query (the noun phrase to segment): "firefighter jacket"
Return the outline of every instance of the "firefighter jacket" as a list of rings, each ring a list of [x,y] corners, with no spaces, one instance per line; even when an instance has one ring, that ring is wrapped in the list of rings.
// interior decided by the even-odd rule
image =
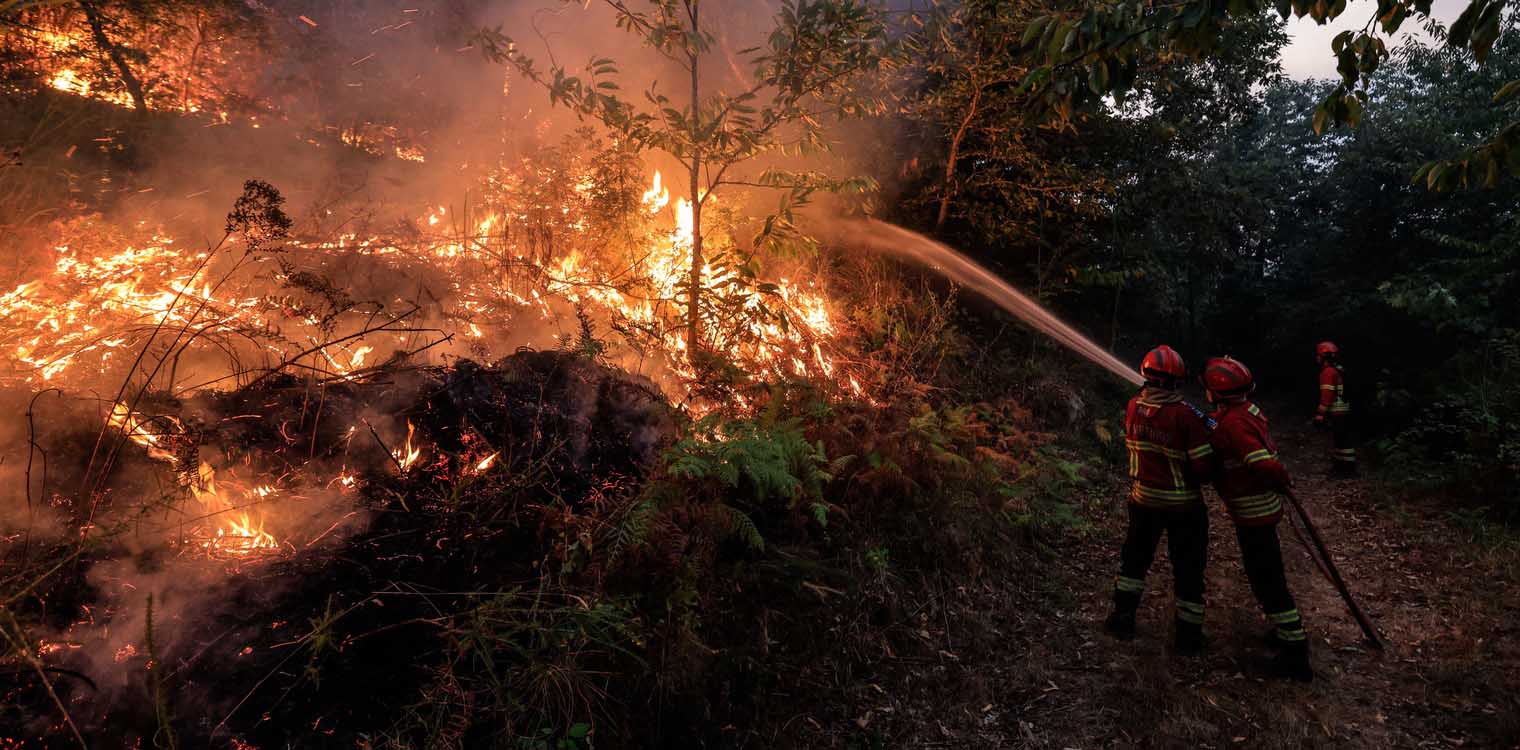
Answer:
[[[1283,514],[1283,494],[1290,485],[1289,475],[1278,458],[1276,446],[1269,433],[1267,419],[1257,405],[1245,400],[1224,403],[1216,414],[1218,424],[1210,438],[1216,457],[1215,485],[1232,519],[1237,525],[1252,526],[1275,524]]]
[[[1320,399],[1317,411],[1317,416],[1342,416],[1350,413],[1351,407],[1345,396],[1343,372],[1339,365],[1326,365],[1321,371],[1319,378]]]
[[[1132,480],[1131,502],[1144,507],[1168,510],[1184,509],[1202,503],[1201,481],[1208,477],[1213,452],[1203,418],[1177,392],[1146,387],[1129,402],[1125,424],[1130,476]]]

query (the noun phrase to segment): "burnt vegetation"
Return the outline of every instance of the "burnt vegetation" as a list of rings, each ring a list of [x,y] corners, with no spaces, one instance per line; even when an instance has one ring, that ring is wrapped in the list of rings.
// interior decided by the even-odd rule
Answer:
[[[1520,509],[1520,181],[1520,29],[1505,2],[1478,1],[1445,29],[1423,3],[1364,3],[1376,22],[1335,39],[1339,81],[1293,81],[1280,71],[1286,14],[1329,20],[1348,3],[1181,2],[1168,5],[862,1],[513,3],[0,1],[0,415],[0,748],[511,748],[515,750],[676,747],[1509,746],[1520,740],[1514,627]],[[1226,351],[1251,363],[1294,472],[1315,475],[1312,342],[1332,337],[1342,345],[1369,478],[1300,483],[1396,654],[1369,654],[1306,558],[1291,550],[1290,573],[1323,659],[1313,693],[1264,682],[1256,672],[1249,592],[1212,570],[1210,636],[1226,646],[1190,663],[1098,635],[1123,505],[1125,384],[931,271],[866,251],[864,220],[893,221],[961,250],[1127,361],[1168,340],[1195,362]]]

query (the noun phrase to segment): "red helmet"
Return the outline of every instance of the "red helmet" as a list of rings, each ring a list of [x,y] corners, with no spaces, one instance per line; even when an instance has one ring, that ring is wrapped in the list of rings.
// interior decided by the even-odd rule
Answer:
[[[1141,364],[1140,373],[1148,379],[1156,378],[1161,379],[1180,380],[1186,377],[1186,369],[1182,356],[1169,346],[1161,345],[1148,352]]]
[[[1254,379],[1250,370],[1242,363],[1227,356],[1210,360],[1207,364],[1203,376],[1205,386],[1212,396],[1227,398],[1241,397],[1251,392],[1254,388]]]
[[[1316,355],[1321,358],[1326,357],[1334,357],[1338,355],[1339,351],[1338,347],[1333,341],[1322,341],[1316,347]]]

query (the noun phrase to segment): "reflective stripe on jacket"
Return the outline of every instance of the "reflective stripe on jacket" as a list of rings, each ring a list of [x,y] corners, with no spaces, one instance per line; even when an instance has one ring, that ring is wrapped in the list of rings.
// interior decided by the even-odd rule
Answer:
[[[1239,525],[1264,525],[1276,523],[1283,513],[1283,498],[1281,492],[1288,487],[1289,479],[1286,469],[1278,459],[1276,446],[1269,433],[1267,418],[1256,405],[1247,401],[1224,403],[1216,414],[1218,425],[1209,439],[1218,457],[1218,470],[1214,477],[1216,487],[1233,521]]]
[[[1129,402],[1126,418],[1126,442],[1129,458],[1129,473],[1132,480],[1131,501],[1142,506],[1163,509],[1180,509],[1202,502],[1201,481],[1208,476],[1213,455],[1204,421],[1176,392],[1146,387]]]
[[[1321,415],[1340,415],[1349,414],[1351,410],[1350,404],[1345,398],[1343,373],[1339,365],[1328,365],[1322,369],[1319,378],[1320,401],[1317,412]]]

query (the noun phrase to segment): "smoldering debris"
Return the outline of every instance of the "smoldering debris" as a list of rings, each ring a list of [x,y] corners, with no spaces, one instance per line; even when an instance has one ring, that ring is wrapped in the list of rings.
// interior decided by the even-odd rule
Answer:
[[[346,658],[348,680],[379,679],[365,669],[396,670],[400,661],[381,652],[405,648],[411,629],[429,627],[425,600],[396,591],[399,580],[415,591],[448,591],[532,580],[545,542],[542,520],[589,503],[607,503],[634,486],[676,436],[679,417],[651,382],[574,353],[525,350],[488,365],[465,360],[452,367],[394,367],[363,380],[322,384],[283,375],[235,392],[203,393],[184,400],[149,398],[137,407],[146,423],[169,425],[151,446],[127,439],[109,469],[91,449],[101,426],[98,403],[63,397],[36,441],[58,472],[85,471],[92,451],[105,488],[95,506],[70,496],[71,488],[54,486],[54,526],[81,528],[94,513],[75,568],[42,585],[23,608],[42,609],[54,629],[37,644],[45,665],[78,678],[53,681],[75,721],[92,733],[145,738],[156,722],[151,702],[120,699],[132,691],[152,693],[152,681],[172,674],[176,715],[200,717],[181,728],[180,738],[242,737],[261,717],[237,713],[249,694],[280,711],[279,691],[301,677],[301,659],[312,658],[316,625],[341,613],[364,641],[338,646],[356,653],[379,648],[372,660]],[[276,544],[250,546],[226,541],[224,519],[242,513]],[[37,555],[68,556],[74,539],[38,537]],[[21,678],[11,694],[28,705],[44,705],[38,682]],[[52,731],[57,717],[39,716],[28,731],[42,738]],[[415,689],[416,682],[397,679],[394,689]],[[9,517],[6,533],[27,532]]]

